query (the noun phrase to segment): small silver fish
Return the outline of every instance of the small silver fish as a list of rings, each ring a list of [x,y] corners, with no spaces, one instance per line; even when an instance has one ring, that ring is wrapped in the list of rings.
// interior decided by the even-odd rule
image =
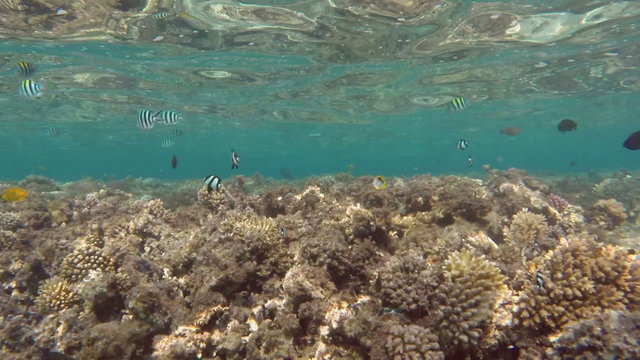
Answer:
[[[239,164],[240,158],[236,152],[232,149],[231,152],[231,169],[237,169]]]
[[[474,166],[473,165],[473,159],[471,154],[470,154],[467,159],[467,161],[468,167]]]

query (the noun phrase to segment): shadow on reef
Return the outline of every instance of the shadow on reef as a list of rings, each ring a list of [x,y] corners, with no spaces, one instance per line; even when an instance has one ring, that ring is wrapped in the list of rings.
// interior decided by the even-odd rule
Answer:
[[[299,183],[278,184],[263,178],[237,178],[219,192],[208,192],[197,183],[172,184],[136,179],[106,184],[86,180],[62,185],[36,175],[1,187],[20,186],[30,191],[25,201],[0,204],[1,291],[0,357],[4,359],[422,359],[497,359],[640,358],[640,263],[636,257],[638,197],[636,179],[625,177],[601,178],[596,185],[579,180],[541,181],[521,171],[513,170],[488,172],[485,180],[448,176],[393,179],[382,192],[371,187],[371,179],[338,175],[316,178]],[[166,193],[164,202],[149,194]],[[579,199],[581,207],[566,199]],[[181,202],[177,193],[191,199]]]

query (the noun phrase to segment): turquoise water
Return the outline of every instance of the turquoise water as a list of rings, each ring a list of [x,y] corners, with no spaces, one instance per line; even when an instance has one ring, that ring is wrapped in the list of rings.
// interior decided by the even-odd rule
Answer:
[[[638,154],[620,146],[629,134],[640,129],[638,121],[640,78],[638,64],[640,10],[635,2],[578,4],[567,2],[534,6],[538,1],[515,5],[459,4],[444,17],[414,22],[374,13],[360,14],[354,1],[321,6],[302,1],[278,1],[273,4],[313,18],[315,32],[283,27],[256,27],[250,23],[221,24],[192,9],[207,2],[184,1],[160,6],[173,12],[167,19],[152,19],[153,10],[131,11],[150,31],[135,38],[65,39],[35,34],[0,42],[0,111],[2,115],[0,142],[4,165],[0,169],[0,178],[19,179],[34,173],[65,181],[89,176],[94,178],[153,177],[164,179],[198,178],[213,172],[223,177],[231,176],[229,153],[233,147],[241,157],[239,173],[282,177],[282,168],[296,177],[348,171],[352,165],[354,175],[478,174],[484,164],[500,169],[516,167],[532,171],[577,172],[638,169]],[[139,110],[174,110],[185,116],[176,126],[157,125],[147,132],[135,128]],[[519,14],[520,32],[512,36],[486,25],[505,16],[497,14]],[[18,95],[18,86],[26,77],[46,87],[39,98]],[[461,95],[473,102],[463,112],[447,112],[448,102]],[[28,77],[16,74],[17,61],[30,61],[38,70]],[[562,133],[555,128],[564,117],[577,121],[578,131]],[[518,137],[501,134],[500,129],[513,126],[522,130]],[[459,35],[476,18],[478,33]],[[469,148],[461,152],[455,145],[460,137],[469,141]],[[61,129],[61,136],[45,135],[51,126]],[[176,33],[195,34],[186,45]],[[164,138],[175,141],[173,148],[160,147]],[[169,166],[174,153],[180,162],[175,170]],[[171,135],[174,127],[185,131],[181,138]],[[227,38],[214,44],[213,33]],[[534,27],[522,19],[537,17]],[[342,3],[351,13],[337,12]]]

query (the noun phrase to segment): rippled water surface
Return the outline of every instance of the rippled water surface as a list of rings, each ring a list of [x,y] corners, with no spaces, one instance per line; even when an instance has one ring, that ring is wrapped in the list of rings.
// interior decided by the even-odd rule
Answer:
[[[537,1],[499,2],[378,0],[166,1],[38,1],[0,0],[0,111],[2,115],[0,145],[4,155],[0,178],[20,178],[33,173],[60,179],[84,177],[126,177],[195,178],[214,171],[224,177],[231,174],[229,152],[235,148],[241,157],[240,172],[280,177],[286,170],[295,177],[351,170],[356,174],[475,173],[485,164],[495,168],[517,167],[537,171],[576,172],[638,168],[638,154],[621,147],[626,136],[640,128],[638,121],[640,3],[636,1]],[[146,132],[135,127],[139,110],[172,110],[184,115],[177,125],[156,125]],[[17,90],[26,78],[44,86],[39,97],[21,96]],[[561,134],[556,126],[564,117],[577,121],[578,130]],[[461,112],[448,112],[449,103],[456,97],[468,98],[470,104]],[[17,73],[17,62],[29,61],[37,70],[26,77]],[[468,140],[468,149],[460,150],[455,146],[460,138]],[[500,132],[505,128],[519,128],[515,137]],[[180,165],[172,170],[169,159],[175,154]],[[60,134],[47,134],[55,127]]]

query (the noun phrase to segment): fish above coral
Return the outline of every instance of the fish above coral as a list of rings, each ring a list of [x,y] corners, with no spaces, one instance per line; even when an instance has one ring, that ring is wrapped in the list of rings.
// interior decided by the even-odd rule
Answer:
[[[559,122],[559,123],[557,127],[559,131],[565,133],[563,132],[573,131],[577,129],[577,124],[574,120],[570,119],[564,119]]]
[[[28,196],[28,192],[26,189],[18,187],[12,187],[4,190],[0,196],[4,201],[11,202],[16,202],[25,200]]]
[[[240,159],[239,155],[232,149],[231,152],[231,169],[237,169]]]
[[[17,72],[22,75],[27,76],[32,74],[36,70],[34,65],[27,61],[19,61],[17,65]]]
[[[205,177],[203,182],[204,182],[207,188],[207,192],[209,192],[209,193],[214,190],[216,191],[220,191],[221,187],[221,179],[219,176],[211,174],[206,177]]]
[[[623,147],[628,149],[631,150],[636,150],[640,149],[640,131],[636,131],[627,137],[623,144]]]
[[[385,178],[382,176],[376,176],[373,180],[372,184],[373,184],[374,189],[378,190],[382,190],[386,188],[387,186],[387,184]]]
[[[470,104],[470,100],[464,97],[456,97],[449,103],[448,107],[448,111],[451,112],[458,112],[462,111]]]
[[[510,136],[516,136],[520,134],[521,133],[521,129],[519,127],[513,126],[509,126],[511,127],[507,127],[500,130],[500,133]]]

